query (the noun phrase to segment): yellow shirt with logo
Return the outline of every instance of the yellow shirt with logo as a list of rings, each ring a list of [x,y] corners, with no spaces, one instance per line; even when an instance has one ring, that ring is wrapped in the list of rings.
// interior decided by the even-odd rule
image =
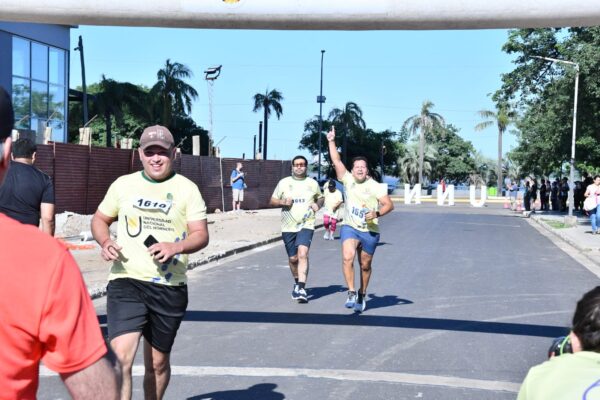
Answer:
[[[369,231],[379,233],[378,219],[376,218],[368,222],[366,221],[365,214],[370,211],[377,211],[379,206],[378,198],[379,199],[387,195],[387,185],[379,183],[370,178],[361,183],[357,182],[350,172],[347,171],[341,180],[344,185],[346,198],[343,224],[350,226],[360,231],[365,232]]]
[[[118,217],[117,243],[122,247],[119,259],[113,263],[108,279],[128,278],[174,286],[187,284],[186,275],[188,256],[184,254],[178,254],[166,263],[162,264],[152,258],[144,243],[151,234],[159,242],[177,242],[186,238],[188,234],[187,223],[206,219],[206,206],[196,184],[181,175],[176,174],[164,181],[158,182],[148,179],[142,171],[119,177],[111,186],[97,210],[109,217]]]
[[[339,218],[339,211],[341,206],[334,211],[333,212],[333,207],[338,203],[343,201],[343,197],[341,191],[336,189],[334,192],[330,192],[328,188],[324,190],[324,214],[328,215],[335,218]]]
[[[303,229],[315,229],[315,214],[310,205],[318,200],[322,195],[318,183],[312,178],[297,179],[292,176],[280,180],[271,197],[279,199],[290,198],[293,200],[292,207],[282,207],[281,220],[282,228],[282,232],[298,232]]]

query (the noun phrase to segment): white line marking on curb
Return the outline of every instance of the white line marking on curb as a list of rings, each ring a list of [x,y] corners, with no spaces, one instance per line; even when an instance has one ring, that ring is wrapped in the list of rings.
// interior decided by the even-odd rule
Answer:
[[[172,376],[233,376],[256,377],[300,377],[349,381],[365,381],[434,386],[510,392],[517,393],[521,384],[511,382],[461,378],[444,376],[423,375],[403,373],[347,370],[319,369],[275,368],[229,367],[205,367],[183,366],[172,366]],[[57,376],[54,372],[41,365],[40,370],[40,377]],[[133,368],[133,376],[144,376],[144,367],[136,364]]]

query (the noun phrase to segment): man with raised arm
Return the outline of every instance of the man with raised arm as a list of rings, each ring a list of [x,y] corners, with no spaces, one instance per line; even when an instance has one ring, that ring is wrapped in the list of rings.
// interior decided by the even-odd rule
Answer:
[[[392,211],[394,207],[392,202],[387,193],[387,186],[380,184],[369,177],[368,163],[365,157],[355,157],[352,161],[352,168],[349,173],[340,157],[335,142],[335,127],[332,127],[327,136],[330,156],[336,172],[337,177],[344,185],[346,200],[343,222],[340,234],[342,245],[343,271],[348,288],[348,296],[345,304],[346,308],[353,308],[355,312],[363,312],[366,308],[366,294],[372,271],[371,267],[374,254],[380,238],[378,221],[380,217]],[[354,281],[354,259],[357,255],[360,266],[360,285],[357,292]]]

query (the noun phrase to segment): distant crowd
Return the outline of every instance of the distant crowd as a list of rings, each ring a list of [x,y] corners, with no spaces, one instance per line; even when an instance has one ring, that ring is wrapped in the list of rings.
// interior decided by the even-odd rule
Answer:
[[[518,182],[509,178],[505,179],[505,185],[506,195],[509,199],[514,210],[520,204],[524,210],[529,211],[534,210],[563,212],[567,211],[568,205],[567,201],[570,188],[569,182],[567,176],[561,179],[557,177],[553,181],[549,179],[541,179],[538,185],[538,180],[534,177],[528,177]],[[573,209],[583,214],[587,188],[594,184],[594,180],[588,173],[583,173],[582,180],[574,181],[574,200]]]

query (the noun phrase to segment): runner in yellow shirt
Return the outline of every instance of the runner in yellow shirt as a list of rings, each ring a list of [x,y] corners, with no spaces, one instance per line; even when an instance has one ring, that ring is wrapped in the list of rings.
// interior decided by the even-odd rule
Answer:
[[[188,304],[188,292],[186,275],[187,265],[187,255],[204,248],[208,243],[209,237],[206,218],[206,207],[196,183],[174,172],[173,163],[176,152],[173,136],[167,128],[159,125],[146,128],[141,135],[138,153],[144,170],[118,178],[110,187],[93,218],[91,227],[94,238],[101,246],[101,256],[107,261],[113,261],[107,288],[107,324],[110,343],[123,368],[121,395],[122,400],[130,399],[132,394],[132,366],[141,336],[144,336],[144,356],[146,368],[144,382],[145,398],[162,398],[169,382],[170,374],[170,352]],[[110,237],[109,226],[118,219],[117,240]]]
[[[318,184],[314,179],[307,177],[307,159],[302,156],[296,156],[292,161],[292,175],[280,180],[272,195],[270,202],[272,206],[281,207],[282,235],[288,257],[289,266],[295,282],[292,293],[292,299],[304,304],[309,300],[305,287],[309,268],[308,254],[315,227],[315,213],[323,206],[323,197]]]
[[[368,166],[366,157],[355,157],[352,161],[352,169],[349,173],[339,155],[335,142],[335,127],[333,127],[327,135],[330,156],[338,178],[344,185],[346,197],[344,219],[340,234],[342,245],[343,272],[349,290],[345,307],[352,308],[357,312],[363,312],[366,308],[366,292],[371,275],[371,268],[373,256],[380,237],[378,223],[378,218],[392,211],[394,207],[392,202],[387,193],[387,188],[368,177]],[[354,283],[354,259],[357,253],[361,269],[360,278],[360,286],[357,293]]]

